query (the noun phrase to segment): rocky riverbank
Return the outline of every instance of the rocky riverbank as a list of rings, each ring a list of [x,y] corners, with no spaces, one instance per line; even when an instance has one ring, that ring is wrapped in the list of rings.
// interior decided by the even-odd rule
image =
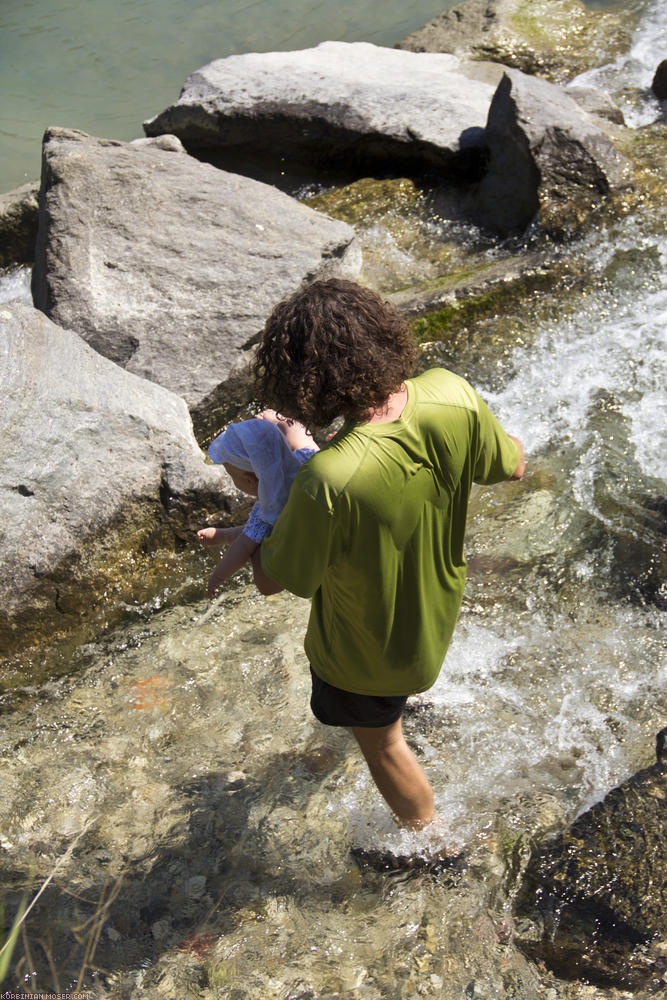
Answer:
[[[473,504],[469,589],[462,634],[475,637],[475,622],[494,620],[500,606],[525,630],[513,646],[514,627],[495,624],[504,652],[493,692],[482,682],[475,700],[491,705],[508,730],[510,812],[479,802],[476,829],[463,822],[474,864],[462,887],[412,876],[404,887],[358,871],[348,857],[350,830],[327,806],[352,779],[358,789],[361,773],[339,737],[326,738],[303,716],[305,665],[297,645],[305,608],[285,595],[263,608],[246,580],[235,582],[215,618],[200,628],[205,557],[192,551],[192,533],[205,519],[225,523],[244,514],[243,499],[199,449],[228,421],[253,405],[248,373],[253,344],[272,305],[301,282],[334,272],[357,278],[385,292],[415,323],[424,365],[444,363],[499,392],[550,315],[572,323],[595,295],[612,324],[606,289],[651,289],[660,277],[660,255],[649,233],[601,261],[595,255],[595,226],[621,234],[618,221],[649,206],[664,207],[664,126],[625,126],[618,105],[603,91],[565,86],[574,73],[603,63],[628,47],[637,11],[590,12],[573,0],[530,6],[516,0],[471,0],[392,49],[327,42],[311,51],[255,54],[219,59],[188,78],[179,101],[145,124],[149,137],[132,143],[88,136],[72,129],[50,128],[45,135],[39,197],[33,184],[0,200],[1,264],[32,263],[34,304],[0,304],[4,354],[0,462],[1,639],[11,720],[6,736],[8,818],[0,831],[6,880],[16,891],[58,869],[49,895],[50,917],[36,915],[30,932],[47,956],[33,985],[45,989],[52,961],[73,985],[85,931],[71,935],[77,920],[98,931],[96,962],[106,971],[86,979],[104,996],[583,996],[557,976],[595,981],[588,996],[617,1000],[616,990],[662,989],[664,970],[664,761],[624,784],[572,824],[568,795],[576,799],[577,754],[556,747],[531,773],[515,733],[543,695],[537,686],[519,712],[504,686],[514,665],[525,679],[570,654],[553,638],[547,662],[532,631],[534,612],[576,622],[573,645],[587,648],[596,635],[603,663],[615,619],[622,621],[622,646],[648,629],[641,684],[654,691],[656,608],[664,607],[664,497],[635,454],[633,432],[611,390],[594,393],[585,416],[593,444],[575,445],[567,428],[558,449],[537,443],[527,481]],[[465,757],[472,749],[458,736],[454,679],[439,704],[438,694],[414,707],[410,737],[426,761],[445,758],[451,745]],[[606,683],[584,688],[601,715],[610,710],[622,744],[631,732]],[[659,703],[640,693],[627,694],[644,735],[658,728]],[[292,943],[318,922],[329,956],[317,965],[318,942],[286,959]],[[463,790],[475,780],[452,761],[450,785]],[[391,934],[391,975],[378,960]],[[634,690],[634,673],[621,666],[623,692]],[[345,939],[349,955],[336,959],[332,941]],[[639,740],[631,766],[648,762]],[[481,720],[476,739],[492,754]],[[40,711],[58,722],[35,723]]]

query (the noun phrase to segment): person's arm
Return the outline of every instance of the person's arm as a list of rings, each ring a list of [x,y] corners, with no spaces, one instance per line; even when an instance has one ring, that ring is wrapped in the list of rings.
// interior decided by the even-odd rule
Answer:
[[[267,596],[281,592],[284,588],[267,576],[262,567],[261,562],[261,556],[259,545],[256,550],[252,555],[252,565],[255,584],[262,595]]]
[[[519,452],[519,462],[513,474],[508,478],[511,480],[517,480],[521,479],[525,471],[525,462],[522,443],[519,439],[512,435],[507,436],[517,445]]]
[[[259,549],[259,545],[242,532],[231,544],[223,557],[218,563],[209,579],[207,591],[208,597],[211,599],[221,584],[248,562]]]
[[[507,433],[478,394],[475,393],[477,404],[477,437],[475,447],[473,481],[483,485],[490,485],[507,480],[518,480],[524,475],[525,463],[522,444],[519,439]]]

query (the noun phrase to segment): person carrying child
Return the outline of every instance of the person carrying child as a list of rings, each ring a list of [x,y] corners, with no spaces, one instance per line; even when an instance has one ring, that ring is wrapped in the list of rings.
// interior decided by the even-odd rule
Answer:
[[[208,581],[207,593],[210,600],[221,584],[245,565],[271,530],[287,500],[292,482],[300,466],[319,449],[304,425],[296,421],[283,418],[272,410],[265,410],[256,417],[231,425],[211,442],[207,452],[213,461],[223,465],[237,489],[258,498],[245,525],[225,528],[207,527],[198,531],[197,535],[202,544],[209,546],[229,545],[227,551],[217,564]]]
[[[376,785],[401,825],[419,830],[435,816],[432,787],[403,736],[401,718],[408,696],[430,688],[438,676],[459,613],[466,573],[463,545],[468,502],[473,483],[492,484],[524,475],[522,444],[505,432],[470,384],[452,372],[435,368],[411,378],[418,354],[406,321],[374,292],[342,278],[313,282],[276,306],[263,331],[255,363],[257,397],[312,428],[327,427],[336,416],[346,419],[340,431],[296,473],[285,508],[252,556],[255,583],[264,595],[284,590],[313,599],[304,647],[312,670],[312,711],[322,724],[349,727],[363,753]]]

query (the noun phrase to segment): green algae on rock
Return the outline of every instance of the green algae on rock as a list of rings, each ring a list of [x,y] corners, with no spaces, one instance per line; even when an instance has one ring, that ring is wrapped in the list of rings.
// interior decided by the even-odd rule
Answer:
[[[397,289],[416,286],[462,268],[474,266],[469,263],[471,259],[476,262],[478,253],[470,243],[483,242],[473,228],[462,219],[461,206],[464,200],[456,189],[444,187],[430,190],[408,178],[383,178],[365,177],[346,185],[332,188],[304,198],[310,207],[354,226],[362,251],[363,262],[359,280],[385,293],[395,293]]]
[[[161,387],[130,374],[97,353],[73,332],[59,327],[29,305],[0,305],[5,365],[2,372],[3,406],[1,422],[0,503],[3,525],[0,547],[5,571],[1,583],[0,648],[4,654],[62,630],[66,631],[90,620],[111,591],[117,600],[130,600],[138,585],[144,555],[163,547],[175,549],[193,520],[226,503],[220,489],[225,477],[206,463],[194,437],[185,401]]]
[[[637,18],[638,3],[631,3],[609,11],[592,10],[579,0],[467,0],[454,8],[443,13],[398,43],[398,47],[417,52],[449,52],[463,58],[489,60],[561,83],[586,70],[613,60],[619,54],[627,50]]]

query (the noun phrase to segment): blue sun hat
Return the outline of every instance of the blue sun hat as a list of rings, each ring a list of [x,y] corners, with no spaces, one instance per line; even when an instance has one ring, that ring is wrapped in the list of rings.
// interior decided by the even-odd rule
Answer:
[[[287,501],[293,480],[302,462],[291,450],[284,435],[274,423],[260,418],[254,418],[233,424],[212,441],[208,448],[208,455],[216,464],[228,463],[244,471],[254,473],[258,480],[258,501],[254,509],[258,517],[269,524],[274,524]]]

